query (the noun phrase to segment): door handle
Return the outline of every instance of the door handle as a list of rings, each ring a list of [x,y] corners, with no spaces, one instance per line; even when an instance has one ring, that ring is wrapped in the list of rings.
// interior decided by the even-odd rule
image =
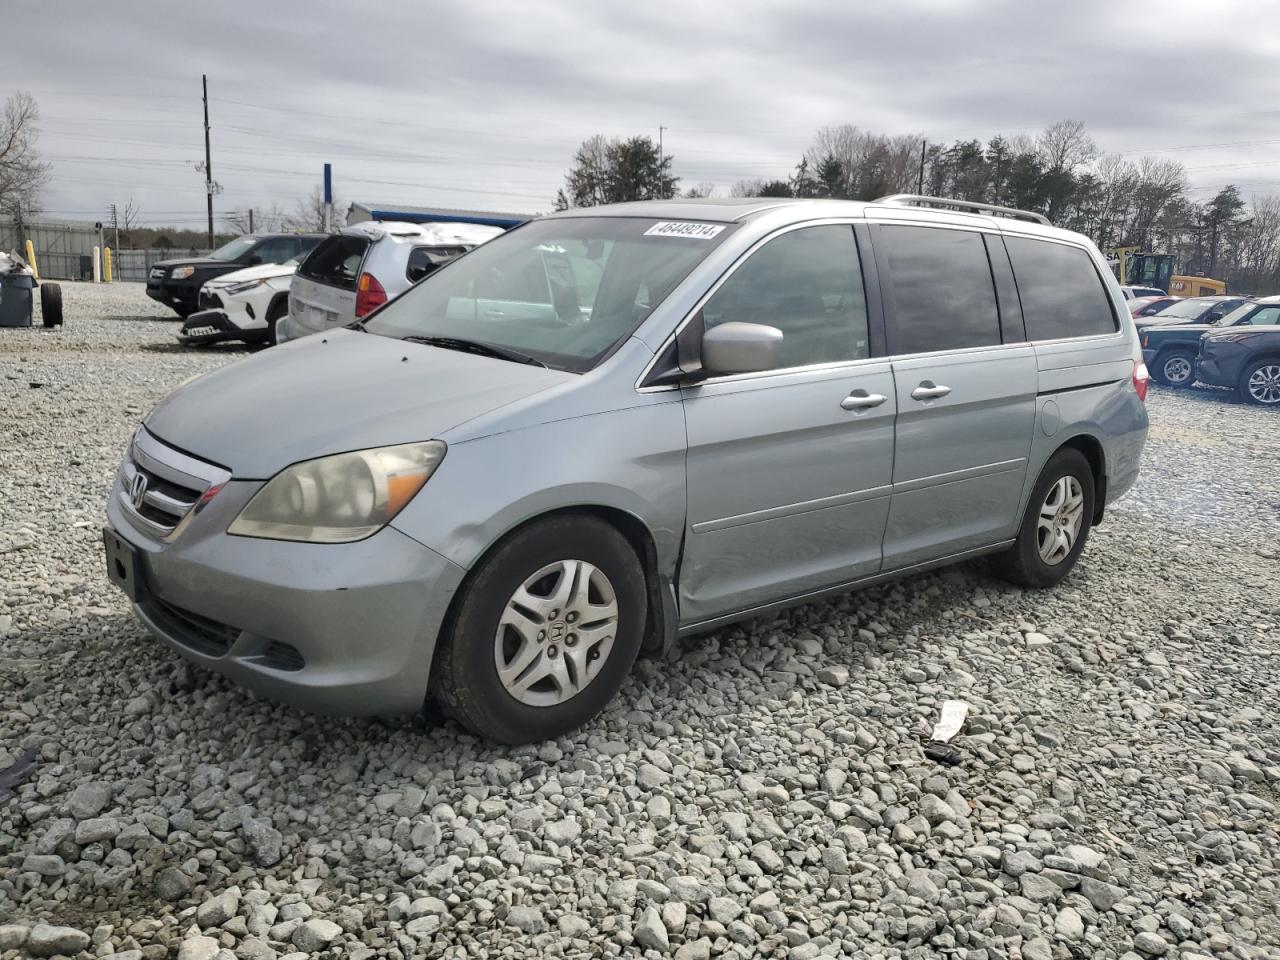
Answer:
[[[930,380],[924,380],[911,392],[910,396],[917,401],[926,401],[947,396],[951,392],[951,388],[944,385],[936,385]]]
[[[887,397],[879,394],[869,394],[865,389],[857,388],[840,402],[841,408],[848,411],[867,409],[876,407],[886,402]]]

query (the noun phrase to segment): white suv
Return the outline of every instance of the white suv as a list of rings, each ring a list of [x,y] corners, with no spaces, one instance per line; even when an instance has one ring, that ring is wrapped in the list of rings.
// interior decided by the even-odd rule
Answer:
[[[345,325],[363,317],[412,286],[441,265],[504,232],[500,227],[466,223],[415,223],[371,221],[347,227],[322,241],[299,267],[291,286],[288,315],[276,325],[276,343]]]

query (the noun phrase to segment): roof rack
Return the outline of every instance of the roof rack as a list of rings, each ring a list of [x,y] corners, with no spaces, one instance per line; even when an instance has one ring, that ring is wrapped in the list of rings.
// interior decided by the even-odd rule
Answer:
[[[1046,216],[1034,212],[979,202],[908,194],[893,194],[876,199],[875,203],[909,206],[917,206],[959,210],[965,212],[989,214],[1039,223],[1048,226],[1053,226]]]

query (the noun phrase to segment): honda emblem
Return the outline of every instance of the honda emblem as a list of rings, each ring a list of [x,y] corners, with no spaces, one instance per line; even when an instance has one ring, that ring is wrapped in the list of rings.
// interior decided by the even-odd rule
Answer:
[[[130,482],[129,493],[130,502],[135,510],[139,510],[143,504],[147,490],[148,484],[147,477],[139,471],[134,476]]]

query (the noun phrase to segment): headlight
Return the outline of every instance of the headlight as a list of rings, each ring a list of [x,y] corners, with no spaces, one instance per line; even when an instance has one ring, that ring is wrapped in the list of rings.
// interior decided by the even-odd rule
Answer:
[[[194,266],[181,266],[173,269],[170,274],[170,279],[184,279],[192,276],[195,271]]]
[[[254,496],[227,530],[233,535],[319,543],[351,542],[368,537],[386,525],[417,493],[433,473],[445,454],[446,446],[442,441],[428,441],[340,454],[294,464],[275,476]]]
[[[265,279],[255,279],[228,284],[224,289],[226,293],[233,295],[240,294],[251,290],[265,283]]]

